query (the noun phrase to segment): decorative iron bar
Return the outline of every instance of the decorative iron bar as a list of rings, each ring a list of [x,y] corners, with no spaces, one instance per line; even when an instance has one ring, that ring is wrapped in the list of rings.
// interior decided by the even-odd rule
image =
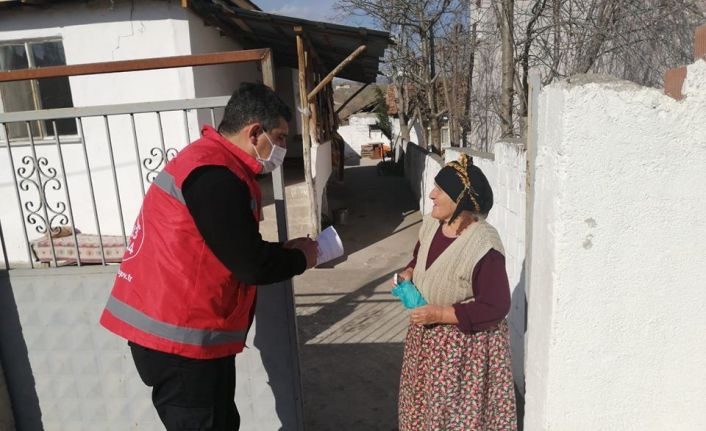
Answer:
[[[210,98],[176,101],[61,109],[7,113],[0,113],[0,133],[11,123],[26,123],[29,137],[26,141],[9,140],[7,132],[0,134],[0,146],[6,147],[6,154],[14,180],[15,193],[22,219],[21,224],[30,267],[35,267],[37,261],[56,266],[65,262],[81,265],[82,249],[87,237],[77,229],[75,215],[81,216],[84,224],[92,216],[100,256],[99,263],[106,265],[109,261],[105,244],[116,236],[105,235],[105,226],[118,224],[121,246],[127,246],[124,197],[123,174],[116,158],[119,152],[123,159],[126,153],[133,152],[133,161],[139,180],[139,193],[144,196],[147,187],[170,160],[177,155],[178,149],[165,143],[163,113],[181,111],[180,119],[183,123],[183,145],[189,144],[192,134],[189,128],[189,114],[204,108],[215,125],[215,109],[224,108],[229,97]],[[148,141],[138,131],[135,118],[137,114],[156,115],[157,122],[158,145],[146,150],[139,145]],[[29,129],[31,121],[50,121],[55,130],[51,144],[36,142]],[[79,175],[85,178],[88,194],[82,198],[80,206],[76,208],[76,197],[69,188],[69,175]],[[122,138],[119,146],[111,123],[119,116],[128,116],[129,128],[127,142]],[[77,126],[77,136],[61,136],[55,128],[56,121],[62,119],[75,119]],[[109,177],[100,173],[101,168],[92,153],[102,145],[106,147]],[[96,136],[97,123],[92,125],[91,135],[87,137],[84,123],[87,118],[101,119],[103,136]],[[61,235],[63,241],[60,246],[64,254],[68,248],[73,249],[71,260],[57,251],[55,244]],[[68,145],[74,146],[82,155],[65,160]],[[37,247],[46,245],[50,250],[48,261],[45,252],[43,259],[38,256]],[[107,219],[105,206],[112,201],[117,209]],[[38,239],[31,239],[32,234],[44,235]],[[7,231],[2,238],[3,244],[7,243]],[[73,172],[67,172],[67,160],[69,162]],[[8,259],[7,253],[3,248],[4,260]],[[106,185],[112,189],[112,194],[106,190]],[[82,157],[83,167],[79,166]]]

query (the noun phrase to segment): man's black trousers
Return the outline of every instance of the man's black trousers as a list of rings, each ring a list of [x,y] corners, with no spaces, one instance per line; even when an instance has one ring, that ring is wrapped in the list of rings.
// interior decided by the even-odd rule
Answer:
[[[235,356],[207,360],[193,359],[157,351],[143,347],[133,343],[129,343],[137,370],[144,383],[152,388],[152,401],[167,431],[205,430],[212,431],[235,431],[239,429],[240,419],[234,400],[235,384]]]

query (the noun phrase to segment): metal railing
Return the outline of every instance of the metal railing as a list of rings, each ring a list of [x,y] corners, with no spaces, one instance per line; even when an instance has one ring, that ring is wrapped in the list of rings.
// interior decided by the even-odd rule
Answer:
[[[58,266],[61,260],[53,241],[62,233],[62,227],[69,227],[77,265],[82,264],[76,214],[91,213],[93,218],[93,231],[97,237],[101,264],[107,264],[104,240],[105,226],[119,224],[119,232],[111,232],[122,237],[123,246],[127,246],[124,200],[135,200],[135,189],[126,197],[127,186],[121,184],[118,172],[133,168],[139,190],[140,201],[151,183],[167,162],[173,158],[179,150],[193,139],[189,124],[197,122],[193,114],[204,110],[214,128],[216,123],[216,111],[225,107],[229,97],[213,97],[199,99],[75,108],[20,112],[0,114],[0,145],[6,157],[0,156],[0,161],[7,163],[14,187],[14,193],[23,221],[21,225],[29,265],[33,268],[38,257],[32,250],[39,242],[30,238],[31,234],[43,234],[51,250],[51,264]],[[107,156],[111,193],[116,209],[113,220],[99,214],[98,195],[104,202],[109,198],[106,180],[97,185],[95,167],[102,162],[89,154],[89,148],[94,154],[99,146],[105,146],[103,153]],[[50,121],[53,129],[53,147],[36,143],[30,125],[31,121]],[[183,137],[180,143],[166,142],[164,116],[168,113],[179,114]],[[153,117],[153,130],[144,135],[158,135],[157,145],[151,146],[140,145],[141,141],[154,141],[138,132],[136,117]],[[75,204],[78,191],[72,192],[69,176],[80,177],[86,181],[90,201],[82,200],[83,204]],[[56,132],[56,122],[63,119],[76,120],[77,137],[64,137]],[[25,124],[29,137],[25,140],[8,140],[8,125],[14,123]],[[122,137],[117,139],[110,125],[120,118],[129,125],[129,130],[121,132]],[[132,153],[133,161],[118,167],[116,155],[124,161],[128,153]],[[67,150],[83,161],[81,166],[74,160],[66,161]],[[94,120],[87,133],[85,125],[90,119],[97,119],[100,126]],[[2,247],[6,263],[8,259],[6,247]],[[6,193],[3,189],[3,201],[8,204]],[[6,234],[0,231],[4,244]],[[70,151],[71,147],[78,147],[78,151]],[[13,250],[18,244],[9,244]],[[96,131],[101,126],[103,132]]]

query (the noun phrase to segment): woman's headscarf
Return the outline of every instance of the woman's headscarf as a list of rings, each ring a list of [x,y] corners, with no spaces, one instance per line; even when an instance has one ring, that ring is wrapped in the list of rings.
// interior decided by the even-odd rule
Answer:
[[[461,154],[459,160],[450,162],[439,172],[435,178],[436,184],[457,204],[457,208],[449,221],[450,224],[462,211],[466,210],[481,215],[486,216],[493,205],[493,193],[487,179],[481,170],[477,166],[473,165],[472,161],[467,154]]]

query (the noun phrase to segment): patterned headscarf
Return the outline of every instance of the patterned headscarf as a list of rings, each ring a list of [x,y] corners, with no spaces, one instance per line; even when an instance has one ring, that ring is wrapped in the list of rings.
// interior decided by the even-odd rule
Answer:
[[[481,170],[473,164],[472,159],[466,154],[461,154],[459,160],[450,162],[439,172],[435,178],[436,184],[457,204],[457,208],[450,220],[451,223],[463,210],[471,211],[476,214],[487,215],[493,205],[493,193],[487,179]]]

